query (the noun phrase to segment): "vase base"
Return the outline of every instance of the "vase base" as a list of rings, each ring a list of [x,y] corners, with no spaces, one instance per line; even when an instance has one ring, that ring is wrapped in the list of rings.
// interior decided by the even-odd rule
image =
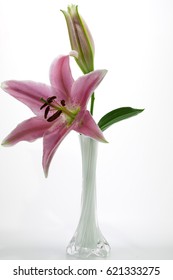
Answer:
[[[75,240],[72,239],[68,246],[67,247],[66,251],[68,255],[73,256],[79,258],[87,258],[91,256],[95,256],[99,257],[104,258],[108,256],[110,252],[110,248],[109,244],[105,241],[100,241],[95,244],[94,248],[83,247],[76,244]]]

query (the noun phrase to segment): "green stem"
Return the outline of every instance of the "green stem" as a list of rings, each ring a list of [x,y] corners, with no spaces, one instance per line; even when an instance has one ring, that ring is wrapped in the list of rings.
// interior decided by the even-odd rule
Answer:
[[[94,91],[91,97],[90,111],[91,115],[93,115],[94,107],[95,96]]]

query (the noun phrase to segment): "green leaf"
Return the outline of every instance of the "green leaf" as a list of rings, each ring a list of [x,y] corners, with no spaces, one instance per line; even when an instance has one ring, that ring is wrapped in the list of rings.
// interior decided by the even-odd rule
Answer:
[[[121,108],[116,109],[112,111],[111,111],[102,117],[98,123],[98,125],[103,132],[105,130],[113,124],[120,121],[136,115],[142,112],[145,109],[136,109],[129,107],[123,107]]]

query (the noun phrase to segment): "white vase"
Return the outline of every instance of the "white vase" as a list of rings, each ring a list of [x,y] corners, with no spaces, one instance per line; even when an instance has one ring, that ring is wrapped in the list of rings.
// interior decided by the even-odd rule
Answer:
[[[82,179],[83,177],[82,186],[82,197],[81,214],[79,222],[76,231],[67,248],[67,254],[72,255],[77,257],[86,258],[92,255],[100,257],[105,257],[109,254],[110,250],[110,246],[106,240],[103,236],[99,228],[97,217],[96,202],[96,168],[97,160],[98,142],[86,136],[80,135],[80,140],[82,159]]]

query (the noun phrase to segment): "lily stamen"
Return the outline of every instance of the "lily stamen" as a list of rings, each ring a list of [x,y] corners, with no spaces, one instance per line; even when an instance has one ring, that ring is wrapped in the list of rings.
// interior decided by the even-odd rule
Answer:
[[[47,98],[47,100],[43,99],[45,98],[40,98],[40,101],[44,103],[40,108],[40,110],[41,110],[48,105],[49,105],[54,101],[52,100],[56,99],[56,96],[54,96]]]
[[[47,98],[47,102],[50,103],[55,99],[58,98],[56,96],[52,96],[52,97]]]
[[[64,106],[65,106],[65,100],[61,100],[61,105]]]
[[[58,111],[46,120],[49,122],[51,122],[58,118],[61,114],[63,112],[60,110]]]
[[[44,117],[48,122],[47,116],[50,110],[55,110],[62,113],[62,112],[71,118],[71,120],[74,120],[76,116],[76,115],[79,111],[78,109],[76,113],[72,112],[65,107],[66,103],[65,100],[62,100],[60,101],[61,105],[55,101],[54,101],[56,98],[56,96],[48,97],[46,101],[44,98],[40,98],[41,102],[45,102],[44,103],[40,108],[40,110],[41,110],[46,107]],[[49,121],[52,121],[57,118],[59,115],[55,113],[55,114],[51,116]],[[54,115],[57,116],[57,117],[56,117],[52,119],[52,118]]]
[[[48,115],[48,114],[50,110],[50,106],[47,106],[45,110],[44,117],[46,120]]]

